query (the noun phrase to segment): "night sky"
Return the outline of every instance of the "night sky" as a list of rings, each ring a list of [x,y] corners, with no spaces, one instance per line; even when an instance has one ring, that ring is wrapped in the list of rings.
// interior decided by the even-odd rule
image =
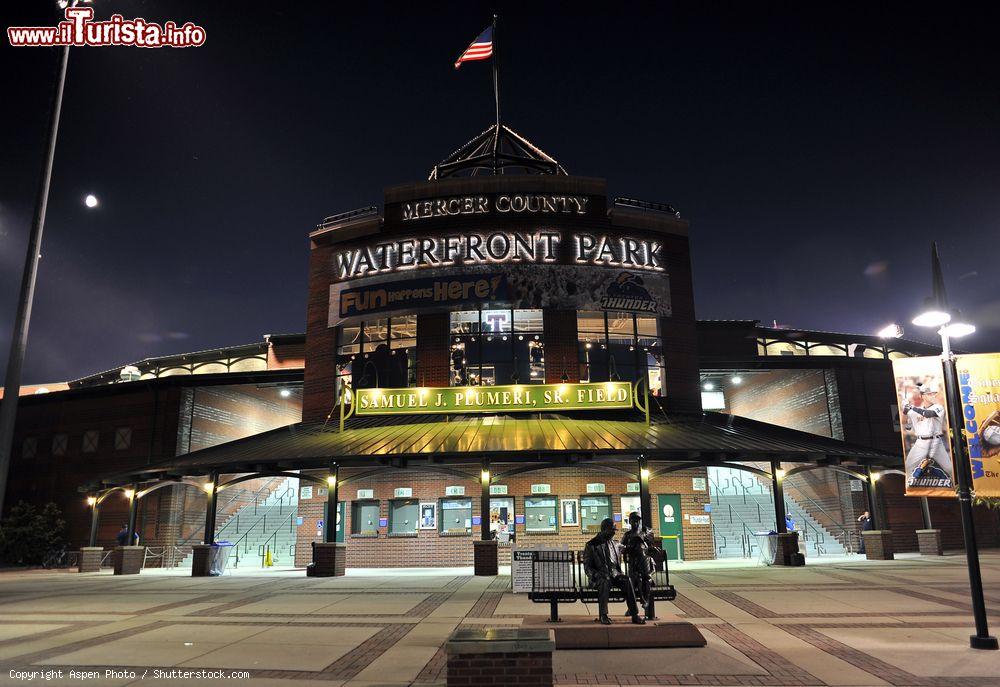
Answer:
[[[815,3],[609,3],[587,11],[582,3],[501,3],[499,36],[502,119],[579,175],[607,177],[610,194],[671,203],[691,222],[697,313],[700,318],[753,319],[821,330],[871,333],[890,321],[908,321],[930,288],[929,242],[939,240],[950,297],[981,329],[960,345],[975,352],[1000,349],[1000,274],[995,267],[1000,221],[1000,105],[995,11],[976,6]],[[425,179],[432,165],[491,123],[494,108],[488,61],[451,68],[456,57],[490,21],[490,3],[132,2],[96,1],[97,14],[193,22],[207,28],[207,45],[193,49],[79,48],[72,51],[24,383],[73,379],[141,358],[258,341],[263,334],[304,331],[308,232],[327,215],[378,202],[387,185]],[[10,48],[3,40],[0,138],[0,366],[5,366],[17,291],[38,180],[57,56],[53,49]],[[16,17],[4,2],[3,25],[55,24],[54,3],[34,1]],[[82,202],[87,192],[99,196],[101,207],[89,211]]]

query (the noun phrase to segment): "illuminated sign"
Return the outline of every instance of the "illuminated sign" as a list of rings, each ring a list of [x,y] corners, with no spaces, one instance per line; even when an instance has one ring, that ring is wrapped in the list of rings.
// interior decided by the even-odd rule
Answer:
[[[464,196],[421,200],[403,203],[402,216],[404,221],[461,215],[488,214],[492,212],[503,214],[561,214],[582,215],[586,214],[589,199],[584,196],[534,194],[514,194],[516,195],[480,196]]]
[[[339,302],[339,316],[345,318],[369,313],[402,308],[414,308],[465,303],[503,300],[507,298],[507,281],[504,274],[469,274],[430,278],[395,281],[348,289],[341,292]]]
[[[337,278],[341,280],[414,269],[459,265],[465,266],[504,263],[552,264],[558,260],[564,236],[558,231],[542,230],[534,232],[503,231],[462,233],[438,237],[409,238],[341,250],[332,255]],[[579,264],[663,271],[662,245],[659,241],[574,232],[571,243],[574,264]]]
[[[392,414],[530,412],[565,410],[625,409],[634,407],[633,387],[627,382],[602,382],[598,383],[461,387],[378,389],[354,389],[354,413],[358,416]]]

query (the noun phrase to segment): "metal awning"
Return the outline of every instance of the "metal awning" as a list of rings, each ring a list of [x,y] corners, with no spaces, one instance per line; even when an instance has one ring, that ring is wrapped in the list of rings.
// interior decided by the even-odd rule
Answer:
[[[343,467],[380,465],[393,460],[429,459],[439,463],[478,464],[484,455],[496,462],[552,460],[569,455],[590,459],[644,455],[648,460],[721,462],[739,460],[778,460],[803,463],[840,462],[864,465],[897,465],[900,456],[841,441],[721,413],[707,412],[700,414],[659,416],[649,426],[629,415],[626,419],[562,417],[550,415],[539,417],[483,416],[417,416],[356,419],[341,433],[334,423],[299,423],[194,452],[136,470],[106,477],[103,482],[112,484],[159,477],[204,475],[213,472],[230,473],[321,468],[336,460]]]

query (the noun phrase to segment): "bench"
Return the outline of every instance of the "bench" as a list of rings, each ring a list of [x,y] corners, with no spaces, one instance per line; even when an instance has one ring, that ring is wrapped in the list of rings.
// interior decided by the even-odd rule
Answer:
[[[561,551],[537,551],[532,562],[532,588],[527,597],[533,602],[550,604],[550,622],[559,622],[558,604],[572,602],[596,603],[598,599],[598,590],[591,587],[583,565],[583,552]],[[662,570],[655,570],[652,575],[651,602],[647,614],[650,620],[655,616],[655,600],[673,601],[676,597],[676,590],[669,582],[668,572],[665,562]],[[625,602],[625,596],[620,590],[611,588],[609,598],[609,602]],[[628,575],[627,561],[623,572]]]

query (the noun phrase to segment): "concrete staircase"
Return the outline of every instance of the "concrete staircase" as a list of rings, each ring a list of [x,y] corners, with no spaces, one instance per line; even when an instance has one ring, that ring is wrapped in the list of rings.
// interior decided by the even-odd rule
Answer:
[[[215,542],[228,542],[232,545],[226,569],[262,567],[266,552],[271,551],[274,566],[289,566],[294,565],[298,499],[298,478],[287,478],[271,489],[266,496],[244,506],[216,529]],[[178,567],[191,567],[190,554],[180,563]]]
[[[755,558],[758,554],[757,538],[751,533],[758,532],[767,532],[775,529],[774,503],[770,486],[763,483],[752,473],[728,467],[709,467],[708,471],[712,512],[712,523],[716,558]],[[785,511],[791,515],[800,534],[800,541],[805,541],[806,556],[829,555],[844,555],[846,551],[842,543],[811,514],[807,508],[785,494]]]

